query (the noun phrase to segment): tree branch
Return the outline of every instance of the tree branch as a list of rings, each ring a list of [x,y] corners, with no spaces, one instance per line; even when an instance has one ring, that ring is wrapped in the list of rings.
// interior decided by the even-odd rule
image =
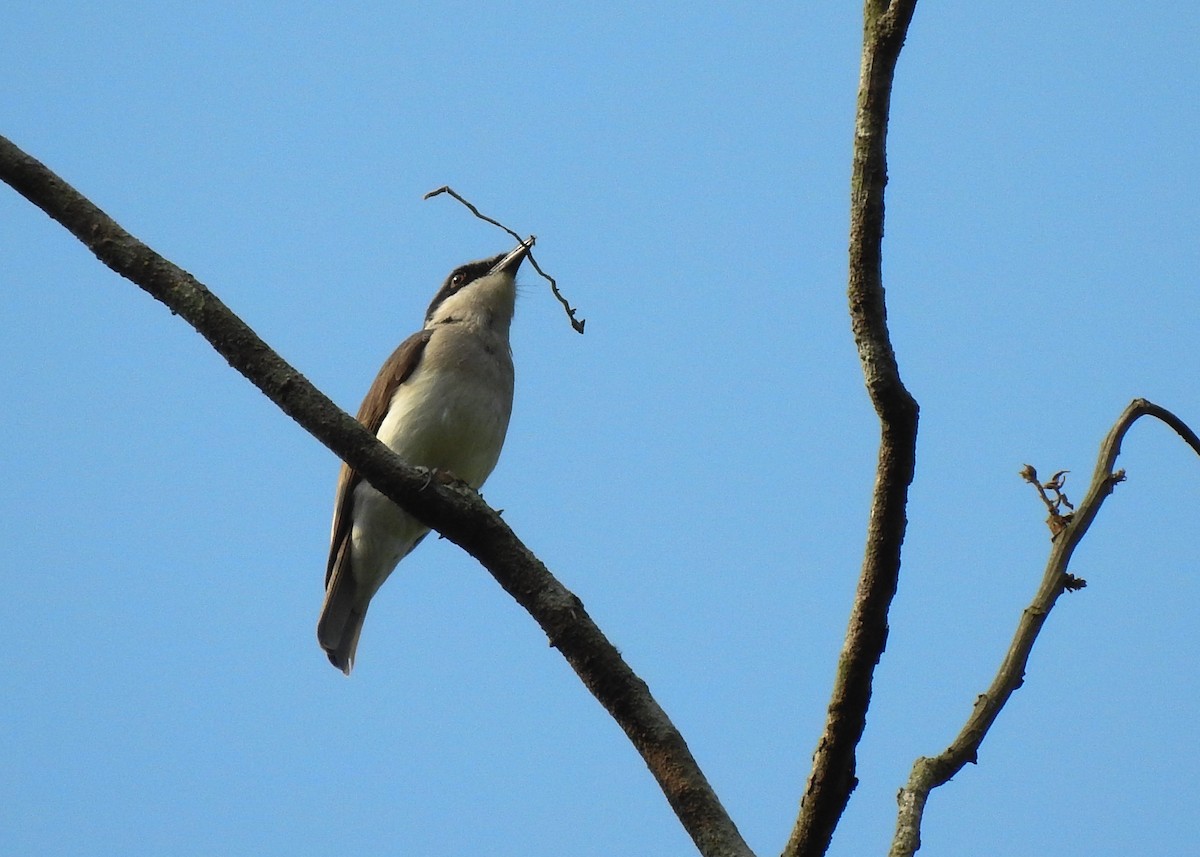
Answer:
[[[1081,581],[1068,573],[1068,565],[1075,549],[1087,531],[1104,501],[1116,485],[1124,480],[1124,470],[1113,470],[1124,436],[1136,420],[1143,416],[1153,416],[1170,426],[1200,456],[1200,437],[1172,413],[1143,399],[1135,399],[1123,412],[1101,445],[1098,461],[1087,495],[1073,514],[1061,517],[1052,506],[1050,522],[1053,544],[1041,583],[1031,603],[1023,612],[1010,646],[990,687],[978,697],[964,727],[946,750],[936,757],[920,757],[915,761],[908,782],[898,795],[899,813],[890,857],[910,857],[920,848],[920,830],[924,809],[931,791],[949,780],[967,764],[976,762],[978,750],[989,730],[1015,689],[1021,685],[1032,648],[1050,612],[1062,592],[1079,587]],[[1022,474],[1028,480],[1037,478],[1028,467]]]
[[[901,381],[886,322],[886,308],[881,268],[886,176],[886,136],[894,71],[917,0],[867,0],[864,6],[864,35],[852,166],[849,289],[851,324],[870,397],[881,422],[881,439],[862,570],[838,667],[824,730],[818,742],[797,821],[783,853],[785,857],[823,856],[856,783],[855,750],[865,727],[874,670],[886,645],[888,611],[896,590],[906,521],[907,491],[914,475],[918,406]]]
[[[0,136],[0,178],[66,228],[112,270],[135,283],[189,323],[231,364],[295,421],[397,503],[474,556],[515,600],[530,613],[587,687],[620,725],[645,761],[700,853],[708,857],[753,857],[704,776],[680,734],[647,689],[589,617],[579,599],[559,583],[479,495],[465,486],[431,483],[424,471],[408,466],[273,351],[202,283],[141,243],[49,169]]]

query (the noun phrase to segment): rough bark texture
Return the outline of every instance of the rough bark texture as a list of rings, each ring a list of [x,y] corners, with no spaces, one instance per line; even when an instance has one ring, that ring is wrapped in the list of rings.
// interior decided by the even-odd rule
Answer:
[[[200,282],[141,243],[49,169],[0,136],[0,178],[66,228],[112,270],[135,283],[188,322],[231,364],[293,419],[390,498],[473,555],[533,617],[590,690],[621,726],[645,761],[700,853],[709,857],[746,857],[751,853],[687,748],[685,741],[647,689],[586,613],[579,599],[558,582],[479,495],[465,486],[430,483],[426,472],[408,466],[273,351]]]
[[[1068,569],[1073,552],[1089,528],[1105,499],[1124,478],[1124,471],[1113,471],[1124,436],[1136,420],[1143,416],[1152,416],[1166,423],[1200,456],[1200,438],[1174,414],[1143,399],[1136,399],[1127,407],[1103,441],[1090,487],[1084,499],[1070,516],[1058,516],[1056,509],[1051,510],[1052,546],[1040,586],[1032,601],[1022,614],[1011,644],[989,688],[977,697],[972,711],[960,733],[942,753],[935,757],[919,757],[914,763],[909,780],[898,796],[899,812],[890,857],[910,857],[920,848],[920,832],[924,809],[931,790],[947,782],[967,764],[975,762],[983,740],[1013,692],[1021,685],[1032,648],[1049,614],[1064,591],[1082,586],[1083,582],[1071,576]]]
[[[907,493],[914,474],[918,406],[901,381],[888,331],[881,268],[886,173],[886,136],[893,75],[917,0],[867,0],[864,9],[864,38],[855,130],[851,192],[849,299],[852,328],[870,397],[881,422],[881,439],[862,570],[839,663],[825,727],[818,743],[795,827],[783,853],[787,857],[824,855],[857,781],[855,751],[864,730],[874,671],[886,644],[888,611],[896,590],[906,523]]]

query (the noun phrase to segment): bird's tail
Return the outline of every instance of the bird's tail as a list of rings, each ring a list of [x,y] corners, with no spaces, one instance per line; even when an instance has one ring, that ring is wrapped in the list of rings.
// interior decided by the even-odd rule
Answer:
[[[318,640],[331,663],[348,676],[351,672],[369,601],[365,600],[359,603],[358,588],[352,574],[335,574],[330,582],[317,626]]]

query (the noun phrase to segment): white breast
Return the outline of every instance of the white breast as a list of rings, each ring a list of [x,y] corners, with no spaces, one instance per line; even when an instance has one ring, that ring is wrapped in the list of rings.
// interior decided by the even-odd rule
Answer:
[[[403,459],[412,465],[448,470],[475,488],[480,488],[497,463],[505,437],[512,408],[513,372],[507,341],[486,332],[448,325],[436,329],[414,373],[395,392],[377,436]]]

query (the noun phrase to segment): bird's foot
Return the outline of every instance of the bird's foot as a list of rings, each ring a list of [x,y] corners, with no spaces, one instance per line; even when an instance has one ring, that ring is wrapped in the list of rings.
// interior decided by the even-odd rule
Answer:
[[[419,490],[424,491],[434,482],[444,485],[451,485],[460,484],[467,485],[468,483],[456,476],[452,471],[445,469],[425,467],[418,466],[417,469],[424,472],[426,478],[424,483]]]

